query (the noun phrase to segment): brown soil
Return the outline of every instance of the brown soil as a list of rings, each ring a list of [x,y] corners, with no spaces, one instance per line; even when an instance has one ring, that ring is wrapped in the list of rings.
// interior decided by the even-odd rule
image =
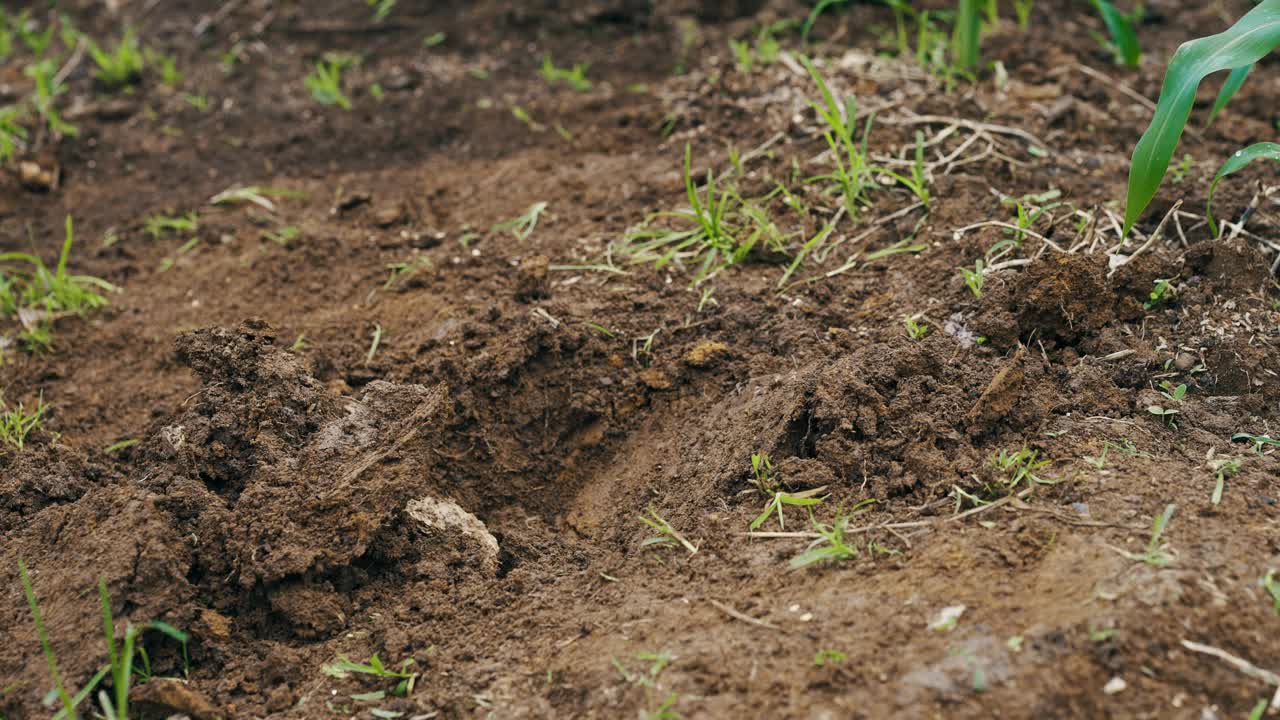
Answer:
[[[371,717],[374,709],[423,718],[642,717],[664,705],[685,718],[1003,717],[1240,718],[1277,690],[1182,642],[1210,645],[1280,672],[1280,616],[1259,579],[1280,566],[1280,453],[1255,453],[1233,433],[1280,435],[1280,296],[1273,271],[1280,211],[1265,197],[1239,238],[1217,241],[1193,218],[1112,273],[1107,253],[1118,240],[1102,208],[1120,209],[1128,155],[1148,113],[1119,88],[1076,69],[1082,64],[1149,98],[1157,95],[1164,61],[1181,40],[1218,28],[1249,3],[1152,3],[1141,70],[1118,70],[1087,33],[1101,26],[1074,3],[1039,0],[1027,35],[1008,23],[985,43],[1010,76],[946,88],[911,64],[876,55],[893,14],[870,3],[824,18],[816,34],[830,83],[880,114],[871,139],[876,154],[911,153],[916,130],[933,139],[949,121],[914,123],[912,113],[1010,126],[1044,144],[1043,158],[1003,130],[956,156],[977,160],[935,169],[931,205],[873,225],[915,201],[903,187],[881,190],[859,223],[838,226],[841,247],[814,253],[778,293],[786,261],[760,251],[691,289],[696,266],[631,264],[618,254],[627,227],[684,203],[681,152],[690,143],[697,173],[775,139],[747,162],[742,191],[763,196],[780,180],[823,173],[809,80],[781,63],[738,73],[726,41],[806,10],[795,0],[402,1],[381,25],[363,2],[76,3],[62,5],[79,27],[104,40],[133,25],[146,45],[177,55],[184,90],[211,100],[205,113],[150,79],[129,96],[102,97],[85,65],[69,76],[80,135],[38,148],[29,159],[63,173],[54,191],[23,189],[13,167],[0,181],[0,249],[55,255],[66,214],[78,224],[72,270],[120,285],[106,310],[56,321],[53,353],[6,352],[0,378],[6,399],[48,402],[47,420],[23,451],[0,454],[0,708],[7,717],[39,717],[51,683],[18,580],[17,558],[27,561],[63,674],[78,688],[106,661],[95,584],[105,579],[118,625],[160,620],[190,632],[189,677],[140,685],[134,705],[147,717]],[[818,522],[874,498],[850,523],[854,559],[789,571],[808,538],[747,538],[765,499],[752,485],[751,454],[765,451],[788,490],[827,487]],[[1195,160],[1180,183],[1168,183],[1139,230],[1149,233],[1179,197],[1197,214],[1219,159],[1244,143],[1271,138],[1280,83],[1270,60],[1217,123],[1183,145]],[[1064,212],[1034,228],[1068,254],[1030,237],[1013,256],[1032,260],[989,274],[977,300],[958,273],[1004,236],[1001,227],[957,228],[1012,217],[996,192],[1017,196],[1050,190],[1100,221],[1086,228]],[[317,105],[301,84],[315,60],[333,49],[364,55],[347,75],[352,111]],[[395,683],[321,671],[338,656],[413,663],[418,679],[406,698],[351,699]],[[957,518],[1003,478],[990,458],[1026,447],[1053,461],[1014,497]],[[275,212],[207,203],[213,194],[239,184],[291,188]],[[1273,169],[1257,166],[1224,183],[1215,207],[1237,219]],[[198,246],[142,232],[149,215],[199,211]],[[537,73],[544,53],[561,65],[589,61],[590,93],[546,83]],[[1127,558],[1146,549],[1153,516],[1177,504],[1164,538],[1173,561],[1161,567]],[[178,646],[153,630],[143,640],[157,676],[184,677]],[[698,548],[644,546],[651,507]],[[530,236],[485,230],[538,202],[549,206]],[[840,268],[854,252],[887,248],[912,233],[925,248]],[[1242,460],[1215,507],[1211,459]],[[776,205],[780,225],[812,235],[821,227]],[[1176,296],[1146,309],[1154,280],[1171,278]],[[624,275],[563,267],[604,263],[611,246]],[[1188,385],[1186,399],[1172,404],[1157,392],[1161,382]],[[239,42],[244,60],[227,76],[218,59]],[[909,339],[902,317],[920,313],[928,335]],[[930,626],[950,606],[965,606],[951,629]],[[804,509],[791,507],[786,531],[808,531]],[[384,287],[390,262],[421,267]],[[804,202],[834,208],[837,201],[806,185]],[[972,133],[960,128],[937,147],[953,153]],[[263,234],[285,225],[300,233],[283,246]],[[1175,429],[1146,408],[1176,405]]]

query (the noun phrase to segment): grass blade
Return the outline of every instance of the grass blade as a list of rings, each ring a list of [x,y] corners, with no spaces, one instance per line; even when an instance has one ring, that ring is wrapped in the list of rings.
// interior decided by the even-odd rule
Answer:
[[[1215,176],[1209,191],[1206,208],[1206,216],[1212,233],[1216,238],[1220,233],[1212,213],[1212,200],[1219,182],[1229,175],[1241,170],[1255,160],[1262,159],[1268,159],[1280,161],[1280,144],[1268,142],[1259,142],[1238,151],[1225,161]]]
[[[1230,28],[1222,33],[1184,43],[1175,53],[1168,66],[1159,100],[1149,126],[1135,147],[1130,170],[1124,228],[1126,235],[1148,206],[1162,183],[1191,113],[1197,89],[1204,78],[1213,73],[1237,68],[1255,63],[1280,44],[1280,0],[1264,0]]]
[[[953,61],[960,70],[970,70],[980,63],[980,46],[981,18],[979,10],[979,0],[959,0],[952,42]]]
[[[19,557],[18,564],[20,577],[29,607],[53,682],[63,706],[63,710],[67,718],[76,719],[75,704],[67,691],[58,668],[55,655],[51,646],[30,578],[24,561]]]

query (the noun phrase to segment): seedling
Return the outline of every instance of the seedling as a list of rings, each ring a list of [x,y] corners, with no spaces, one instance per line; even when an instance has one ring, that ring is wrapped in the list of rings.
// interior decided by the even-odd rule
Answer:
[[[1029,27],[1030,18],[1034,5],[1034,0],[1014,0],[1013,4],[1017,21],[1018,28],[1025,32]]]
[[[44,314],[71,313],[83,315],[89,311],[107,304],[106,298],[97,291],[116,291],[115,286],[96,277],[68,274],[67,267],[74,236],[72,221],[68,215],[65,225],[65,237],[56,269],[52,272],[38,256],[22,252],[0,253],[0,316],[14,315],[23,307],[38,309]],[[10,263],[20,263],[20,269],[6,271],[4,265]]]
[[[1108,445],[1105,443],[1103,449],[1100,455],[1095,457],[1086,455],[1082,457],[1083,461],[1098,470],[1103,470],[1105,467],[1107,455],[1110,449]]]
[[[1272,600],[1274,609],[1276,614],[1280,616],[1280,580],[1276,579],[1277,571],[1273,569],[1269,569],[1264,577],[1260,579],[1260,583],[1270,596]]]
[[[383,329],[381,325],[376,323],[372,335],[371,343],[365,359],[366,365],[371,364],[378,349],[383,336]]]
[[[1218,225],[1215,221],[1212,210],[1212,200],[1218,184],[1226,177],[1242,169],[1256,160],[1265,159],[1280,161],[1280,144],[1268,142],[1261,142],[1249,146],[1236,152],[1224,162],[1212,181],[1208,195],[1206,207],[1206,217],[1212,233],[1216,237],[1220,236],[1221,232]]]
[[[115,442],[103,449],[103,453],[109,455],[114,454],[128,448],[136,445],[140,443],[139,439],[129,438]]]
[[[134,33],[130,28],[110,52],[94,44],[89,44],[89,52],[97,67],[95,78],[107,89],[116,90],[136,83],[141,77],[145,64],[145,58]]]
[[[1095,34],[1097,41],[1112,50],[1118,63],[1133,68],[1140,66],[1141,52],[1134,26],[1141,18],[1141,6],[1138,11],[1130,15],[1123,14],[1107,0],[1092,0],[1094,6],[1103,20],[1110,37],[1109,41]]]
[[[1180,384],[1176,386],[1171,385],[1168,381],[1163,381],[1160,385],[1160,394],[1170,401],[1176,402],[1180,402],[1184,399],[1187,392],[1187,384]]]
[[[593,86],[592,82],[585,77],[589,64],[575,63],[572,68],[557,68],[550,55],[546,55],[543,60],[541,71],[542,76],[548,83],[553,85],[559,82],[564,82],[576,91],[582,93],[589,92]]]
[[[432,263],[429,257],[421,256],[409,262],[401,262],[386,264],[389,272],[388,278],[382,287],[383,291],[390,290],[422,270],[431,267]]]
[[[789,563],[790,569],[794,571],[817,564],[829,562],[837,562],[854,558],[859,554],[858,548],[847,543],[845,536],[852,518],[866,511],[877,501],[868,499],[859,503],[848,513],[837,511],[836,516],[830,525],[818,521],[810,514],[812,529],[819,535],[802,553],[792,558]]]
[[[671,524],[661,517],[651,505],[648,509],[648,516],[639,516],[640,521],[658,532],[658,536],[647,538],[641,543],[641,547],[656,546],[664,546],[678,544],[690,554],[695,554],[699,549],[677,531]]]
[[[1152,405],[1147,407],[1148,412],[1158,417],[1170,428],[1176,430],[1177,426],[1175,416],[1179,414],[1179,410],[1157,405]]]
[[[780,529],[785,531],[784,514],[784,506],[812,506],[822,503],[825,498],[817,497],[826,491],[826,485],[818,488],[796,493],[791,493],[779,491],[774,492],[761,514],[752,521],[749,526],[749,531],[755,531],[772,515],[776,513]]]
[[[444,43],[447,38],[446,32],[437,32],[424,38],[423,42],[423,46],[429,48],[438,46]]]
[[[375,22],[381,22],[386,19],[394,8],[397,0],[367,0],[368,6],[374,10],[374,18]]]
[[[630,670],[621,662],[614,657],[610,658],[611,663],[626,682],[648,688],[655,688],[658,677],[670,664],[675,659],[669,652],[661,651],[657,652],[643,652],[635,654],[634,658],[649,664],[644,672],[638,672]]]
[[[1213,505],[1219,505],[1225,488],[1225,482],[1227,478],[1236,475],[1242,467],[1242,461],[1238,459],[1219,459],[1210,462],[1210,468],[1215,474],[1215,486],[1211,499]]]
[[[841,651],[836,650],[824,649],[817,652],[814,657],[813,664],[817,667],[823,667],[828,664],[838,664],[844,662],[847,658],[847,654]]]
[[[674,707],[679,698],[678,694],[673,692],[667,696],[663,702],[653,711],[642,710],[640,714],[641,720],[681,720],[682,716],[675,711]]]
[[[16,150],[25,146],[28,135],[27,130],[17,122],[24,116],[24,108],[17,106],[0,108],[0,163],[8,162],[14,155]]]
[[[40,427],[44,413],[47,408],[41,396],[33,410],[28,411],[20,401],[14,408],[9,406],[0,394],[0,443],[11,447],[20,452],[23,450],[26,439],[30,433]]]
[[[18,562],[19,572],[23,588],[31,615],[42,647],[48,669],[58,696],[61,702],[64,716],[72,720],[76,719],[75,704],[63,681],[43,620],[33,586],[23,559],[19,557]]]
[[[921,316],[906,316],[904,321],[908,337],[913,340],[922,340],[926,335],[928,331],[928,325],[920,323],[917,318]]]
[[[346,679],[353,674],[364,675],[383,680],[395,681],[393,687],[386,692],[394,696],[405,697],[412,693],[418,674],[407,669],[415,662],[411,657],[400,663],[398,669],[387,668],[376,654],[371,655],[367,664],[358,663],[351,660],[343,654],[339,654],[334,662],[322,667],[322,673],[335,678]]]
[[[494,232],[510,232],[519,240],[526,240],[535,230],[542,215],[548,208],[548,202],[537,202],[532,205],[520,216],[496,224],[490,229]]]
[[[1157,279],[1147,301],[1144,302],[1144,309],[1151,310],[1169,297],[1173,295],[1171,284],[1171,280],[1165,279]]]
[[[975,267],[971,270],[967,268],[961,267],[960,272],[963,277],[967,287],[976,299],[981,299],[983,296],[984,272],[984,263],[982,259],[978,259],[975,263]]]
[[[1232,436],[1233,441],[1247,440],[1253,445],[1252,449],[1257,454],[1262,455],[1264,446],[1280,447],[1280,439],[1275,439],[1267,435],[1254,435],[1247,433],[1237,433]]]
[[[1144,552],[1140,554],[1131,553],[1119,548],[1111,547],[1118,553],[1131,560],[1145,563],[1155,567],[1164,567],[1174,561],[1175,555],[1166,543],[1161,542],[1162,536],[1176,509],[1176,505],[1170,503],[1162,513],[1156,516],[1153,521],[1151,537]]]
[[[56,107],[56,98],[66,92],[66,86],[58,77],[58,66],[52,58],[47,58],[39,62],[28,65],[23,72],[34,81],[34,90],[30,104],[44,121],[49,132],[56,136],[68,136],[77,134],[76,127],[64,121]]]
[[[220,205],[244,203],[252,203],[272,212],[277,208],[270,198],[306,198],[306,193],[283,188],[252,186],[230,188],[215,195],[208,201],[213,205]]]
[[[1130,170],[1123,231],[1126,235],[1149,205],[1162,183],[1189,118],[1199,86],[1208,75],[1225,70],[1232,71],[1215,107],[1223,106],[1241,85],[1249,68],[1280,44],[1280,0],[1263,0],[1225,32],[1184,43],[1170,59],[1161,93],[1150,124],[1135,147]]]
[[[777,481],[772,477],[773,465],[767,452],[752,453],[751,460],[753,475],[753,483],[759,491],[767,495],[776,492],[778,487]]]
[[[808,178],[807,182],[828,181],[834,182],[842,197],[844,206],[851,218],[856,218],[862,206],[868,203],[867,191],[874,186],[874,169],[869,162],[868,143],[874,115],[868,115],[860,141],[855,138],[857,112],[855,99],[852,95],[845,98],[843,105],[837,102],[823,77],[808,58],[801,56],[800,60],[819,89],[822,104],[810,101],[810,105],[827,126],[824,136],[835,166],[831,173]]]
[[[154,67],[158,67],[160,72],[160,80],[162,84],[172,88],[177,86],[182,81],[182,75],[177,69],[177,62],[175,57],[163,54],[147,49],[144,53],[147,63]]]
[[[339,58],[327,58],[315,64],[313,71],[304,78],[304,84],[314,99],[323,105],[330,106],[336,105],[344,110],[350,110],[352,106],[349,100],[342,90],[342,74],[350,61]]]
[[[169,233],[180,234],[196,233],[199,227],[198,214],[193,211],[181,216],[152,215],[144,221],[144,231],[150,235],[154,241]]]
[[[1001,484],[1005,490],[1012,492],[1025,481],[1029,485],[1054,485],[1057,481],[1044,479],[1035,474],[1039,469],[1048,465],[1053,461],[1038,459],[1038,451],[1029,449],[1025,446],[1012,453],[1002,449],[998,453],[991,456],[988,464],[1006,477],[1001,480]]]

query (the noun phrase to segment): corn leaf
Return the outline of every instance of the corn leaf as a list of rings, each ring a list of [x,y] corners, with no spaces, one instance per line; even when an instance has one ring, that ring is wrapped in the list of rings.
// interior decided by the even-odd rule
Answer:
[[[980,63],[980,47],[981,19],[978,0],[959,0],[952,40],[953,61],[960,70],[970,70]]]
[[[1221,166],[1212,183],[1208,195],[1206,210],[1206,215],[1211,231],[1215,237],[1220,234],[1212,213],[1212,202],[1214,193],[1220,181],[1250,164],[1255,160],[1266,159],[1280,161],[1280,144],[1268,142],[1259,142],[1236,152]]]
[[[1124,64],[1130,67],[1138,67],[1141,57],[1141,52],[1137,36],[1130,18],[1118,10],[1107,0],[1094,0],[1094,4],[1099,13]]]
[[[1206,124],[1211,125],[1217,116],[1235,94],[1239,91],[1253,67],[1252,63],[1232,70],[1220,91]]]
[[[1183,43],[1170,60],[1157,106],[1149,126],[1135,147],[1130,169],[1124,230],[1126,234],[1150,204],[1163,180],[1191,113],[1197,89],[1204,78],[1215,72],[1234,69],[1255,63],[1280,44],[1280,0],[1264,0],[1223,33]]]

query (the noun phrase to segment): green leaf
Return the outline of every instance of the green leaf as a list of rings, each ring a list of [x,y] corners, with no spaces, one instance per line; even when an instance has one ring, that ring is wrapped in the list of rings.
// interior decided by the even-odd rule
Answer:
[[[1232,70],[1224,84],[1206,122],[1206,127],[1214,122],[1215,118],[1242,86],[1254,65],[1250,64]]]
[[[1170,61],[1157,106],[1149,126],[1135,147],[1130,170],[1124,229],[1126,235],[1150,204],[1161,184],[1191,113],[1197,89],[1204,78],[1213,73],[1237,68],[1255,63],[1280,44],[1280,0],[1265,0],[1223,33],[1183,43]]]
[[[1130,67],[1138,67],[1141,57],[1141,51],[1133,24],[1130,18],[1117,10],[1108,0],[1094,0],[1094,4],[1102,18],[1111,36],[1112,42],[1116,47],[1124,64]]]
[[[1280,144],[1269,142],[1259,142],[1236,152],[1224,162],[1215,176],[1209,191],[1206,208],[1206,215],[1212,234],[1216,237],[1220,234],[1212,212],[1212,200],[1219,182],[1227,176],[1241,170],[1255,160],[1262,159],[1268,159],[1280,161]]]

